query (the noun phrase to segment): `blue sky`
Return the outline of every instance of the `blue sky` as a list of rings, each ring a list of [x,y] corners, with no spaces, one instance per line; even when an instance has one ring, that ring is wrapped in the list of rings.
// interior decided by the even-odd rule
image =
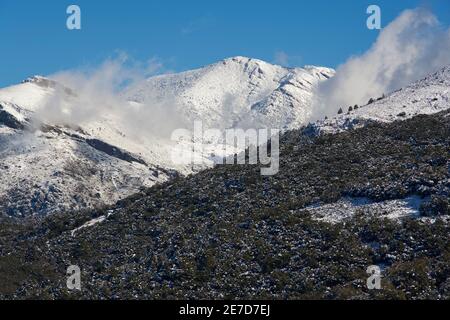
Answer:
[[[382,10],[382,24],[386,25],[405,9],[421,6],[430,8],[445,26],[450,23],[450,1],[446,0],[370,0],[344,0],[340,1],[320,0],[309,1],[301,0],[279,0],[275,1],[249,0],[193,0],[189,1],[159,0],[76,0],[70,1],[56,0],[0,0],[0,87],[16,83],[31,75],[38,74],[46,75],[62,70],[98,64],[119,51],[125,52],[138,61],[145,61],[155,56],[162,61],[166,69],[180,71],[195,68],[231,56],[242,55],[275,62],[277,52],[284,52],[289,58],[289,64],[293,66],[311,64],[335,67],[352,55],[364,52],[376,38],[379,31],[366,29],[366,8],[371,4],[378,4]],[[66,28],[66,8],[71,4],[80,5],[82,12],[82,30],[71,31]]]

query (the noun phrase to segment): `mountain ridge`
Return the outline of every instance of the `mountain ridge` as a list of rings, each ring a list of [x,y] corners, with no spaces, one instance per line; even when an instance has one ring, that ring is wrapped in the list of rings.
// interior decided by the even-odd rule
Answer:
[[[101,114],[99,118],[89,122],[69,125],[39,123],[33,120],[34,114],[54,93],[56,88],[72,99],[76,99],[78,93],[53,80],[38,75],[27,79],[21,84],[0,90],[0,167],[2,171],[0,194],[3,204],[1,210],[11,215],[44,214],[58,212],[62,202],[64,210],[78,210],[104,204],[110,204],[136,192],[142,187],[148,187],[167,180],[177,174],[188,174],[198,171],[190,166],[172,164],[170,156],[172,149],[187,146],[175,144],[168,138],[143,134],[137,135],[127,131],[127,126],[118,115]],[[241,127],[246,128],[273,127],[285,130],[302,127],[310,115],[316,86],[334,75],[334,70],[320,67],[289,68],[273,65],[257,59],[233,57],[202,68],[178,74],[162,75],[150,78],[121,93],[131,111],[144,109],[154,104],[161,109],[168,106],[171,112],[146,124],[167,125],[166,131],[171,131],[171,114],[183,114],[184,122],[173,124],[174,128],[200,119],[209,127],[222,129]],[[432,114],[449,108],[450,66],[439,71],[383,98],[351,111],[326,120],[318,120],[305,128],[314,133],[334,133],[363,126],[374,121],[389,122],[407,119],[418,114]],[[214,159],[229,155],[216,153],[218,148],[212,145],[205,145],[204,168],[214,165]],[[142,114],[152,119],[152,111]],[[36,169],[27,173],[23,169],[28,167]],[[93,190],[80,194],[79,190]]]
[[[145,187],[170,179],[177,172],[184,174],[191,173],[193,169],[189,166],[172,164],[170,155],[173,145],[168,136],[160,137],[145,134],[136,134],[127,127],[131,124],[123,122],[123,112],[116,114],[103,113],[83,123],[54,123],[38,119],[35,114],[52,112],[53,109],[45,109],[48,103],[53,103],[56,95],[59,109],[74,107],[80,93],[55,80],[41,76],[32,76],[21,83],[0,90],[0,166],[2,170],[0,197],[2,204],[0,210],[14,216],[21,216],[34,213],[45,214],[66,210],[78,210],[112,203]],[[288,69],[259,60],[235,56],[205,67],[177,74],[156,76],[145,80],[132,90],[123,91],[120,96],[126,101],[130,112],[141,112],[145,107],[153,107],[158,97],[179,96],[179,100],[175,104],[176,108],[145,125],[161,125],[157,122],[166,121],[168,131],[199,118],[208,125],[221,128],[238,126],[244,116],[248,115],[247,125],[253,126],[278,125],[251,106],[262,98],[279,97],[270,103],[278,103],[279,110],[272,110],[278,117],[280,126],[289,122],[293,126],[294,115],[288,102],[296,100],[296,94],[305,95],[305,100],[295,104],[299,114],[307,112],[307,102],[311,98],[314,82],[326,79],[322,73],[333,73],[330,69],[313,67]],[[295,87],[290,83],[298,77],[305,77],[309,84],[291,97],[286,94]],[[174,114],[184,114],[184,121],[173,128],[168,124]],[[142,115],[136,113],[134,119],[150,120],[155,115],[144,109]],[[216,155],[204,154],[205,160],[211,166]],[[173,102],[171,98],[166,101],[158,101],[161,109]],[[231,107],[227,101],[237,96],[239,103]],[[31,166],[36,169],[26,173],[23,169]],[[138,92],[143,99],[133,99]],[[259,119],[253,115],[261,115]]]

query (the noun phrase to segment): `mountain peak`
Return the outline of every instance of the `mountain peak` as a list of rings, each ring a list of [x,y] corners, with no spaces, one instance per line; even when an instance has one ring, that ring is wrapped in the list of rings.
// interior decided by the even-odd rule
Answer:
[[[262,62],[267,63],[261,60],[248,57],[242,56],[233,56],[235,57],[231,57],[223,59],[221,62],[228,62],[243,63],[247,63],[251,61],[258,62]]]
[[[22,81],[22,83],[37,82],[44,80],[49,80],[49,79],[43,76],[39,75],[35,75],[31,76]]]
[[[287,68],[281,67],[259,59],[241,56],[233,56],[235,57],[231,57],[224,59],[212,64],[211,66],[236,66],[241,67],[246,69],[253,68],[261,67],[264,68],[272,68],[289,69]]]
[[[56,87],[57,83],[57,82],[46,77],[39,75],[36,75],[29,77],[21,82],[23,83],[32,83],[38,85],[42,87]]]
[[[218,64],[222,63],[223,64],[233,63],[242,64],[249,64],[254,63],[258,65],[269,65],[280,68],[285,69],[303,69],[309,71],[315,71],[324,72],[330,77],[335,74],[335,70],[331,68],[319,66],[311,65],[300,66],[292,67],[288,67],[279,65],[259,59],[242,56],[233,56],[235,57],[230,57],[222,60],[218,62]]]

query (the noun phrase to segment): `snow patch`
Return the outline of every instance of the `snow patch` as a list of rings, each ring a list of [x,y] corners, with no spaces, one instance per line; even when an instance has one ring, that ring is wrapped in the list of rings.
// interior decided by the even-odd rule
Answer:
[[[114,210],[109,210],[106,215],[98,217],[87,222],[81,226],[71,231],[71,236],[74,237],[75,237],[77,232],[83,229],[91,227],[95,225],[103,222],[112,215],[114,214]]]
[[[334,203],[321,205],[315,205],[308,207],[302,211],[309,212],[314,219],[331,223],[338,223],[352,218],[358,213],[366,217],[370,216],[395,220],[407,217],[411,217],[416,218],[420,217],[420,205],[428,199],[417,196],[411,196],[403,199],[389,200],[379,202],[375,202],[366,198],[354,198],[346,197]]]

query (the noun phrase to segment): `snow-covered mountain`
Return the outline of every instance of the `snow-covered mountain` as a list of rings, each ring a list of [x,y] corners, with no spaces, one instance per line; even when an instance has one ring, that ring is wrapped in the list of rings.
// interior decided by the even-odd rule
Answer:
[[[313,113],[312,106],[316,85],[334,76],[334,70],[322,67],[286,68],[255,59],[234,57],[199,69],[175,74],[160,75],[135,84],[120,93],[122,104],[120,113],[106,111],[78,122],[63,122],[41,121],[37,114],[48,113],[78,103],[78,92],[48,78],[35,76],[20,84],[0,90],[0,212],[13,216],[53,213],[64,210],[76,210],[112,203],[145,187],[168,180],[177,173],[191,173],[195,168],[171,162],[171,152],[174,147],[182,147],[170,140],[170,132],[181,125],[189,126],[195,120],[202,120],[204,128],[279,128],[285,130],[301,127]],[[408,118],[418,114],[438,112],[449,108],[450,66],[422,80],[357,109],[310,125],[314,132],[336,132],[361,126],[370,121],[389,122]],[[214,154],[217,150],[210,144],[204,154],[198,155],[213,164],[213,159],[227,154]],[[132,128],[142,126],[155,127],[142,133],[130,129],[130,120],[138,120],[139,124],[131,123]],[[134,118],[125,119],[127,113],[134,113]],[[160,112],[159,118],[152,116]],[[52,102],[53,108],[46,108]]]
[[[369,121],[390,122],[411,118],[419,114],[433,114],[450,108],[450,66],[446,66],[438,71],[423,78],[406,87],[389,94],[387,96],[376,99],[363,106],[352,107],[352,112],[344,109],[342,114],[336,116],[328,119],[318,121],[312,124],[316,132],[329,132],[334,133],[362,126]]]
[[[181,107],[180,111],[189,120],[201,119],[205,125],[216,128],[229,127],[256,127],[293,128],[303,124],[311,112],[310,106],[314,88],[317,83],[328,79],[334,75],[334,70],[328,68],[309,66],[302,68],[286,68],[268,63],[260,60],[241,57],[233,57],[205,67],[200,69],[176,74],[153,77],[141,84],[128,90],[125,94],[129,99],[138,103],[145,103],[150,100],[162,103],[170,101]]]
[[[91,134],[75,124],[61,126],[50,123],[36,123],[33,113],[54,95],[56,84],[42,77],[34,77],[19,85],[0,90],[0,212],[12,216],[23,216],[37,213],[41,214],[95,207],[114,202],[137,191],[143,186],[149,186],[166,180],[174,173],[159,166],[157,162],[150,162],[124,148],[124,141],[116,138],[121,134],[113,127],[92,122],[88,129],[96,128],[104,129],[104,134],[111,139],[103,139],[102,135]],[[122,144],[121,146],[110,142],[115,140]]]
[[[188,173],[193,169],[170,162],[170,153],[173,147],[168,136],[139,135],[129,128],[130,124],[119,114],[105,112],[77,123],[41,122],[36,114],[53,110],[45,107],[56,101],[56,108],[63,109],[68,105],[77,103],[78,93],[51,79],[35,76],[17,85],[0,90],[0,212],[13,216],[53,213],[63,210],[77,210],[114,202],[137,191],[142,186],[149,186],[169,179],[175,172]],[[204,125],[211,128],[250,127],[255,128],[264,127],[288,129],[302,125],[309,116],[314,87],[320,82],[333,76],[335,71],[325,68],[308,66],[304,68],[285,68],[254,59],[235,57],[196,70],[153,77],[122,92],[121,96],[126,103],[123,107],[131,112],[155,106],[171,106],[170,112],[186,125],[195,120],[202,120]],[[152,109],[141,114],[152,117]]]

